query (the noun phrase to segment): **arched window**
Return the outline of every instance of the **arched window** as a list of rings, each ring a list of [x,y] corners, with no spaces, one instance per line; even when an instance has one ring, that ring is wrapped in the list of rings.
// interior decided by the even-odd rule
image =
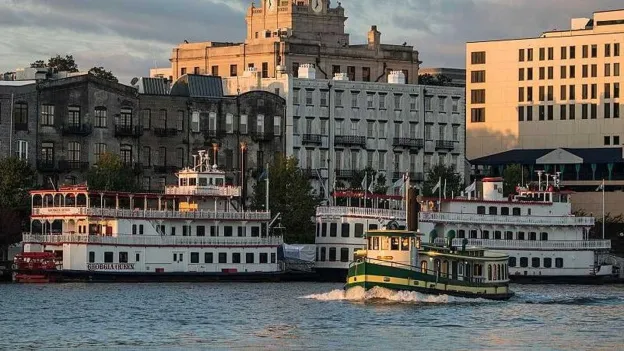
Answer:
[[[422,260],[421,263],[421,271],[422,273],[426,273],[428,269],[428,264],[427,260]]]
[[[121,145],[120,150],[121,161],[125,164],[128,165],[132,164],[132,147],[131,145],[123,144],[125,145]]]
[[[490,264],[488,264],[488,280],[492,280],[492,265]]]
[[[443,263],[442,268],[442,275],[444,276],[448,276],[449,274],[449,262],[445,260]]]
[[[498,264],[498,280],[502,280],[502,276],[503,274],[502,269],[502,265],[500,264]]]
[[[497,266],[495,263],[493,266],[493,273],[492,275],[494,280],[496,280],[497,274]]]

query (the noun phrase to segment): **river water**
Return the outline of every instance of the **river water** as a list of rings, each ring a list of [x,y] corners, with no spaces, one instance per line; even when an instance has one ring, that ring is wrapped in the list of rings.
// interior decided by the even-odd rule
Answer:
[[[579,286],[517,285],[512,287],[517,295],[506,303],[380,290],[373,291],[351,290],[346,294],[340,290],[341,284],[298,283],[245,284],[237,283],[214,284],[66,284],[28,285],[0,284],[0,350],[9,349],[49,350],[60,349],[100,350],[104,349],[145,350],[209,349],[282,350],[314,349],[357,350],[365,349],[412,350],[492,349],[497,350],[624,350],[624,286]]]

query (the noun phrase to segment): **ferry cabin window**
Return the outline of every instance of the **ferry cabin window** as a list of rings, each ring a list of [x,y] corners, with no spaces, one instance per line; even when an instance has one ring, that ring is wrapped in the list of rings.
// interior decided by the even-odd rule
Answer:
[[[139,235],[143,235],[144,233],[144,229],[143,225],[139,225]]]
[[[477,214],[484,214],[486,213],[485,206],[478,206],[477,209]]]
[[[494,234],[494,239],[498,240],[502,240],[500,239],[502,238],[501,231],[495,231]]]
[[[329,261],[334,262],[332,261],[336,261],[336,248],[334,247],[330,247],[329,250]]]
[[[528,267],[528,258],[526,257],[521,257],[520,260],[520,266],[524,268],[524,267]]]
[[[231,226],[224,226],[224,236],[227,237],[232,237],[233,235],[233,227]]]
[[[482,239],[489,239],[489,231],[487,230],[483,230],[482,233]]]
[[[320,252],[320,261],[326,261],[326,249],[325,247],[321,247]]]
[[[365,226],[361,223],[356,223],[355,226],[354,236],[358,238],[359,238],[363,237],[364,227]]]
[[[206,233],[205,226],[197,226],[196,229],[196,236],[205,236]]]
[[[348,262],[349,260],[349,248],[341,248],[340,251],[340,261],[343,262]]]
[[[555,267],[558,268],[563,268],[563,258],[555,258]]]
[[[137,226],[138,225],[134,224],[132,226],[132,235],[136,235],[137,233]]]
[[[349,237],[350,231],[350,224],[348,223],[342,223],[341,226],[341,237]]]
[[[271,263],[276,263],[276,253],[271,253]]]
[[[112,263],[113,261],[113,252],[104,252],[104,263]]]
[[[211,225],[213,226],[210,226],[210,236],[213,237],[217,236],[217,227],[215,225]]]
[[[493,206],[492,206],[490,207],[489,208],[489,214],[492,215],[497,215],[497,207]]]
[[[254,263],[254,253],[246,253],[246,263],[250,264]]]
[[[218,263],[223,264],[223,263],[227,263],[227,253],[221,252],[218,255]]]
[[[369,230],[376,230],[378,229],[378,225],[376,224],[369,224],[368,229]]]
[[[381,250],[388,250],[389,248],[389,238],[385,237],[381,237],[383,238],[379,238],[379,239],[381,243]]]
[[[533,257],[531,261],[531,266],[534,268],[539,268],[540,266],[540,258],[538,257]]]
[[[456,237],[461,238],[465,238],[465,230],[458,230],[458,236]]]
[[[135,262],[140,262],[140,253],[136,253],[135,256]]]
[[[204,187],[208,185],[208,182],[206,177],[200,177],[199,180],[199,186],[200,186]]]
[[[189,185],[192,186],[196,186],[197,184],[197,179],[195,178],[189,178]]]
[[[180,186],[187,186],[188,184],[188,179],[186,178],[181,178],[180,181]]]
[[[422,260],[421,263],[421,272],[426,273],[428,269],[428,262],[426,260]]]
[[[372,250],[379,250],[379,244],[380,238],[378,237],[373,237],[372,240]]]
[[[177,262],[177,253],[173,253],[173,262]]]
[[[251,228],[251,236],[254,237],[259,237],[260,233],[260,228],[256,226],[255,226]]]
[[[90,250],[89,255],[88,262],[90,263],[94,263],[95,261],[95,252],[91,251]]]
[[[213,253],[211,252],[206,252],[204,255],[204,263],[207,263],[212,264],[213,262]]]
[[[159,225],[161,226],[157,226],[158,234],[164,235],[165,233],[165,225]]]
[[[471,239],[476,239],[477,237],[477,230],[470,230],[469,234]]]
[[[191,263],[192,263],[196,264],[199,263],[199,253],[197,252],[191,252],[191,256],[190,257]]]
[[[546,268],[551,268],[552,266],[552,258],[548,257],[547,257],[545,258],[544,258],[543,262],[543,266]]]
[[[268,257],[267,253],[260,253],[259,256],[259,263],[268,263]]]
[[[337,235],[337,223],[330,223],[330,237],[336,237]]]
[[[326,237],[327,235],[327,229],[328,223],[323,223],[322,226],[322,237]]]
[[[176,227],[173,227],[172,225],[171,230],[171,235],[174,236],[176,235]]]
[[[119,252],[119,263],[128,263],[128,252]]]
[[[216,178],[215,181],[215,185],[218,186],[223,186],[224,182],[224,179],[220,178]]]
[[[397,251],[395,250],[399,250],[399,238],[397,237],[392,237],[391,240],[390,250]]]
[[[531,209],[529,209],[531,208],[527,209],[527,215],[529,215],[530,217],[531,213]]]
[[[232,253],[232,263],[241,263],[241,257],[240,253]]]
[[[515,267],[516,265],[516,257],[509,257],[509,266],[511,267]]]
[[[523,232],[518,232],[517,236],[517,240],[525,240],[525,233]]]
[[[511,231],[506,231],[505,234],[505,240],[513,240],[513,232]]]
[[[501,207],[501,215],[509,215],[509,208],[507,207]]]
[[[406,238],[401,238],[401,251],[409,251],[410,249],[409,244],[410,242],[409,238],[405,237]]]
[[[540,235],[540,240],[543,241],[547,241],[548,239],[548,233],[546,232],[541,232]]]
[[[521,209],[516,207],[515,206],[512,210],[512,215],[515,216],[520,216],[521,214]]]
[[[238,228],[237,226],[238,237],[242,237],[246,236],[246,235],[245,231],[246,227],[240,226]]]
[[[529,240],[535,241],[537,239],[537,235],[536,232],[529,232]]]
[[[182,226],[183,231],[182,235],[184,236],[188,236],[189,234],[188,232],[189,226],[185,225]]]

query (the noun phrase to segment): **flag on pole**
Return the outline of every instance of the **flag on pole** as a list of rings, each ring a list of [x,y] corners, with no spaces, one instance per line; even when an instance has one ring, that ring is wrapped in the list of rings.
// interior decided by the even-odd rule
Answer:
[[[599,191],[604,190],[604,180],[603,180],[600,185],[599,185],[595,191]]]
[[[261,181],[268,177],[268,169],[264,169],[262,173],[260,175],[258,179],[258,181]]]
[[[440,176],[439,180],[433,188],[431,192],[432,192],[432,194],[436,192],[441,186],[441,178]]]
[[[465,188],[464,192],[468,194],[472,192],[476,191],[476,181],[473,182],[473,183],[466,188]]]
[[[376,185],[376,177],[373,177],[373,178],[368,188],[368,192],[373,193],[375,185]]]
[[[446,196],[447,182],[445,178],[444,180],[444,189],[443,187],[444,198],[446,198]]]
[[[365,193],[367,189],[367,173],[365,173],[365,175],[362,181],[361,186],[361,188]]]

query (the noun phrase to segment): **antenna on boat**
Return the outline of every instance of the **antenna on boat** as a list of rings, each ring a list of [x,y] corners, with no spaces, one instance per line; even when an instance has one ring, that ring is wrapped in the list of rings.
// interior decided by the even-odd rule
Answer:
[[[543,171],[541,170],[537,170],[536,172],[538,175],[538,191],[541,191],[542,190],[541,185],[542,187],[541,181],[541,177],[543,173]]]

